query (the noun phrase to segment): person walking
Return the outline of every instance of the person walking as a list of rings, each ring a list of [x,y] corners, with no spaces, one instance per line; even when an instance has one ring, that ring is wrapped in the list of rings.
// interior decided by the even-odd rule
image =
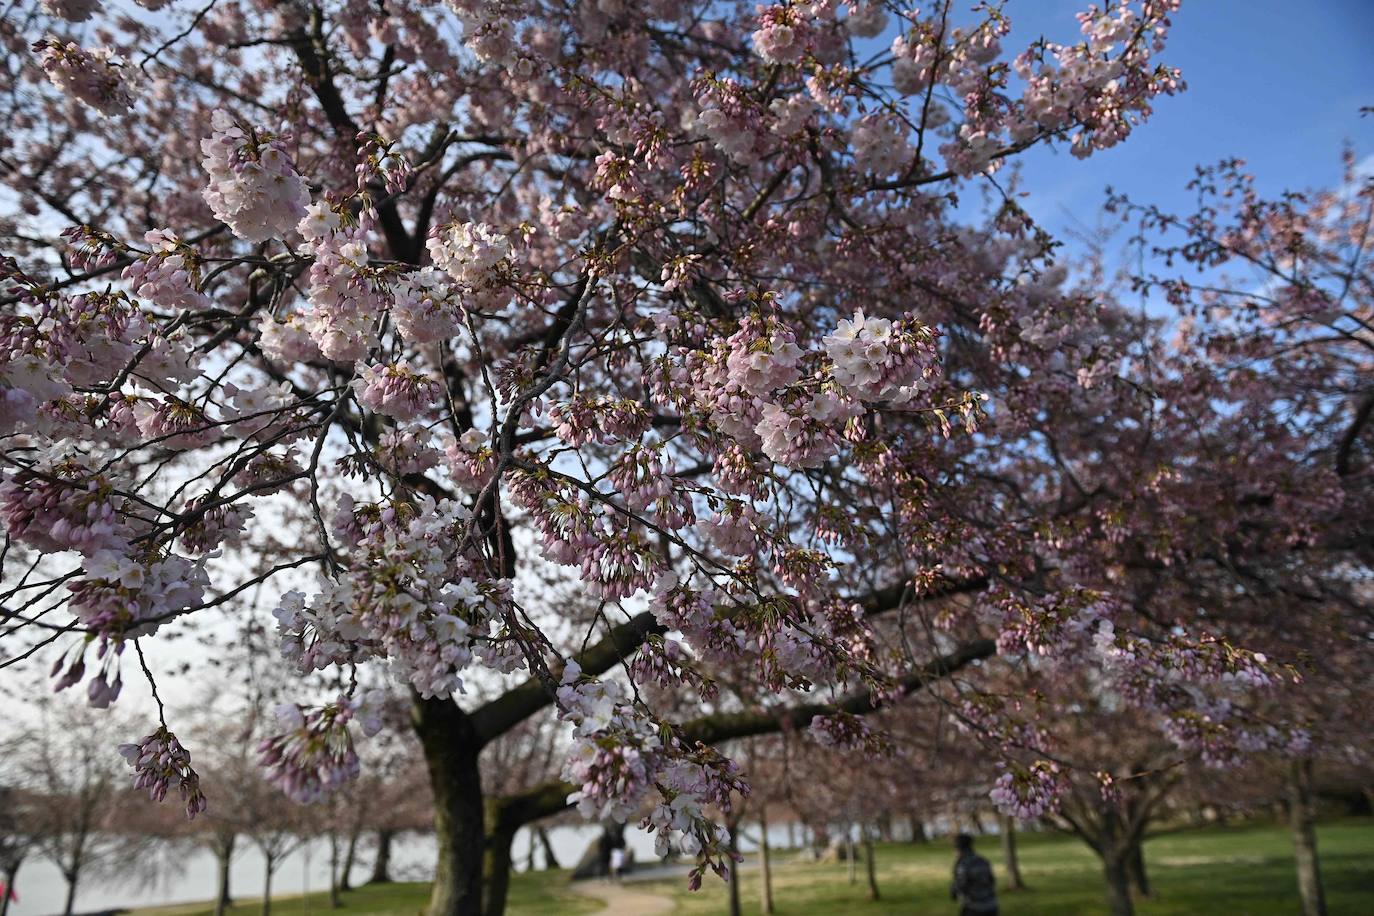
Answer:
[[[622,879],[626,863],[626,849],[622,846],[613,847],[610,853],[610,874],[611,880],[617,882]]]
[[[977,854],[973,848],[973,837],[960,832],[955,838],[954,843],[956,851],[951,898],[960,903],[960,916],[997,916],[999,909],[993,872],[988,860]]]

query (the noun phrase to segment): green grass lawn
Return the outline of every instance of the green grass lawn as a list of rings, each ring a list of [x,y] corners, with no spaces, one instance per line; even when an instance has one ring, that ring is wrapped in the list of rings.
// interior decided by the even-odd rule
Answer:
[[[1146,841],[1146,867],[1154,886],[1152,898],[1138,903],[1141,916],[1178,916],[1182,914],[1217,914],[1227,916],[1292,916],[1300,910],[1289,832],[1276,825],[1250,825],[1225,828],[1211,827],[1161,835]],[[953,854],[943,841],[926,845],[882,844],[876,854],[880,902],[868,902],[861,862],[857,884],[850,885],[846,865],[802,863],[786,851],[775,856],[774,897],[778,916],[857,914],[864,916],[951,916],[956,909],[947,897]],[[1022,834],[1019,842],[1021,869],[1029,890],[1001,895],[1003,916],[1099,916],[1107,911],[1098,859],[1077,839],[1047,834]],[[1318,840],[1331,916],[1374,914],[1374,821],[1347,821],[1321,826]],[[656,882],[651,888],[677,901],[679,915],[728,913],[724,885],[709,875],[699,892],[687,892],[684,881]],[[758,870],[748,868],[741,873],[743,912],[760,913]],[[1001,878],[998,840],[990,835],[979,846]]]
[[[367,885],[343,894],[343,909],[330,910],[327,892],[274,898],[271,910],[273,916],[326,916],[330,914],[353,916],[417,916],[428,898],[429,883],[399,882],[387,885]],[[512,916],[568,916],[593,912],[603,908],[599,902],[574,893],[568,889],[568,871],[558,871],[513,875],[507,911]],[[214,912],[208,903],[134,910],[131,916],[208,916]],[[235,916],[257,916],[261,911],[261,900],[241,887],[238,901],[228,911]]]

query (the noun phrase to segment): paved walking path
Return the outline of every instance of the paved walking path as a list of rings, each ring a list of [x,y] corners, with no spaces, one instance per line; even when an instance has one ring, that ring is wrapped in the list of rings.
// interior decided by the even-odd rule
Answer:
[[[627,885],[594,880],[574,882],[571,886],[575,892],[602,900],[607,907],[592,916],[653,916],[672,913],[675,907],[673,901],[661,896],[634,889],[633,885]]]

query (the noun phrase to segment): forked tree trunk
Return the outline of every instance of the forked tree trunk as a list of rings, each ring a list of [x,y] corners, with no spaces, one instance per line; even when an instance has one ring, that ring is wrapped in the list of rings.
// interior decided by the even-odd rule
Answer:
[[[767,916],[774,912],[769,838],[768,833],[768,823],[765,805],[761,807],[759,819],[760,835],[760,858],[762,887],[761,892],[761,912]]]
[[[1006,886],[1008,890],[1023,890],[1025,886],[1019,867],[1019,863],[1016,839],[1016,822],[1014,817],[1002,813],[999,817],[1000,824],[999,837],[1006,875]]]
[[[394,831],[387,829],[378,830],[377,841],[377,850],[374,862],[372,874],[367,883],[372,884],[380,884],[391,883],[392,879],[389,872],[392,842],[394,838]]]
[[[412,704],[413,724],[422,744],[434,795],[435,832],[438,849],[435,875],[425,916],[481,916],[484,844],[484,807],[478,760],[480,745],[471,721],[452,700],[424,699],[416,695]]]
[[[1290,773],[1290,814],[1301,903],[1303,916],[1325,916],[1326,910],[1315,831],[1315,810],[1312,788],[1312,762],[1309,757],[1292,762]]]
[[[881,898],[876,879],[875,852],[872,837],[872,832],[867,824],[861,825],[866,867],[866,874],[868,886],[868,900],[877,901]]]

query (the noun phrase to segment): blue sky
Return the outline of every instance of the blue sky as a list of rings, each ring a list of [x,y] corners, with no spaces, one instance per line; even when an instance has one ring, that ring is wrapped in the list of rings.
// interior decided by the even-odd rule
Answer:
[[[1374,154],[1374,116],[1359,116],[1360,106],[1374,106],[1374,0],[1184,0],[1161,61],[1182,69],[1189,90],[1177,96],[1157,99],[1154,116],[1121,145],[1079,162],[1065,150],[1038,149],[1023,156],[1022,189],[1030,194],[1024,205],[1044,226],[1057,234],[1069,225],[1096,226],[1106,185],[1130,193],[1131,197],[1175,209],[1187,209],[1190,199],[1184,188],[1195,166],[1234,156],[1245,160],[1262,193],[1336,185],[1341,178],[1341,145],[1350,141],[1361,160]],[[1004,48],[1021,48],[1039,35],[1068,44],[1078,38],[1074,15],[1084,0],[1014,0],[1005,7],[1014,24]]]

